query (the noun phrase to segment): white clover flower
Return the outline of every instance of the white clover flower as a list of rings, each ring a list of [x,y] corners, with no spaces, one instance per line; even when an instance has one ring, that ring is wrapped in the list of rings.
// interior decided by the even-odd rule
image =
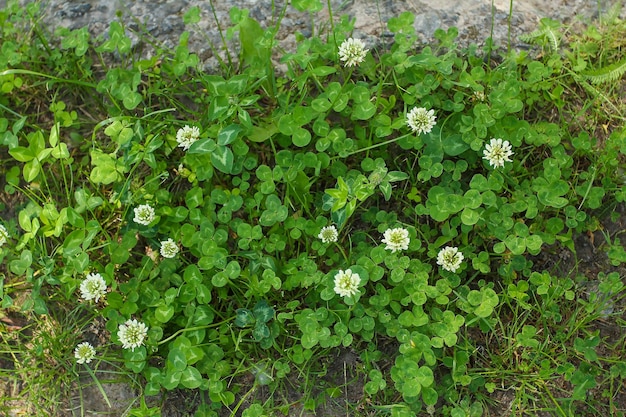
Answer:
[[[335,226],[333,225],[329,226],[323,227],[318,235],[318,238],[322,240],[323,243],[336,242],[337,242],[338,238],[338,232]]]
[[[384,236],[381,242],[386,244],[385,249],[390,250],[394,253],[401,250],[407,250],[410,242],[409,233],[407,229],[401,228],[395,228],[393,229],[388,229],[384,232]]]
[[[454,273],[460,267],[462,262],[464,258],[463,253],[459,251],[457,247],[452,247],[448,246],[440,250],[437,257],[437,264],[441,266],[446,270]]]
[[[436,117],[433,109],[429,110],[425,108],[421,107],[414,107],[407,115],[407,124],[413,132],[419,134],[430,133],[432,129],[436,123]]]
[[[349,38],[341,43],[338,51],[340,60],[344,62],[344,66],[351,67],[356,66],[362,62],[365,58],[368,51],[365,47],[364,43],[359,39]]]
[[[484,92],[482,91],[474,91],[472,95],[472,101],[478,101],[482,102],[486,101],[486,96]]]
[[[160,249],[160,254],[165,258],[174,258],[179,252],[179,248],[177,244],[170,238],[166,239],[168,240],[162,241],[160,242],[161,246]]]
[[[77,345],[74,351],[74,355],[76,359],[77,363],[82,364],[90,363],[94,359],[96,352],[94,348],[89,342],[84,342]]]
[[[7,241],[9,237],[7,229],[2,225],[0,225],[0,247],[4,245]]]
[[[101,297],[105,296],[107,287],[104,278],[98,273],[89,273],[86,277],[80,284],[80,289],[82,298],[86,300],[93,300],[97,303]]]
[[[134,348],[138,347],[142,345],[147,335],[148,328],[145,324],[134,319],[129,319],[123,324],[119,325],[117,335],[124,349],[130,349],[134,352]]]
[[[513,162],[510,158],[514,153],[512,152],[512,148],[509,142],[505,140],[505,141],[499,138],[492,138],[489,143],[485,145],[485,149],[483,151],[484,156],[483,159],[486,159],[489,163],[489,164],[495,168],[504,166],[504,162]]]
[[[178,143],[178,147],[181,147],[186,152],[196,140],[197,141],[200,135],[200,131],[198,127],[185,125],[184,127],[178,130],[176,136],[176,140]]]
[[[137,223],[143,225],[148,226],[155,218],[155,211],[153,207],[148,204],[144,204],[134,208],[134,213],[135,215],[133,220]]]
[[[334,278],[334,285],[335,283],[334,291],[339,295],[343,297],[355,295],[358,291],[358,286],[360,283],[360,277],[357,273],[353,273],[350,269],[344,271],[340,269]]]

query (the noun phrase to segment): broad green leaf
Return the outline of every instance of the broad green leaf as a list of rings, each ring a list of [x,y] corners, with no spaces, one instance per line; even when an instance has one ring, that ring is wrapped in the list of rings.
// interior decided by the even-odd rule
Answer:
[[[179,348],[171,348],[168,357],[168,365],[173,369],[179,371],[183,371],[187,366],[187,360],[185,354],[183,350]]]
[[[123,355],[124,359],[124,363],[126,367],[136,373],[138,373],[142,371],[146,364],[146,349],[143,345],[139,347],[134,349],[135,350],[125,349]]]
[[[154,313],[156,318],[159,322],[164,323],[168,322],[173,316],[175,312],[174,306],[170,305],[165,305],[163,304],[158,306]]]
[[[253,309],[253,314],[256,319],[261,322],[265,323],[272,319],[274,315],[274,309],[264,300],[260,300]]]
[[[9,150],[9,154],[16,160],[20,162],[28,162],[32,160],[36,157],[36,154],[29,148],[19,146]]]
[[[293,131],[292,137],[292,141],[294,145],[299,147],[303,147],[309,144],[311,140],[311,136],[310,132],[306,129],[298,127]]]
[[[30,182],[34,180],[39,174],[41,170],[41,165],[38,159],[35,158],[25,164],[23,168],[23,175],[25,181]]]
[[[241,125],[235,124],[231,124],[221,130],[217,138],[217,144],[224,146],[229,144],[235,141],[238,137],[239,133],[245,129]]]
[[[236,309],[235,316],[235,320],[234,322],[236,326],[241,327],[245,327],[254,323],[256,320],[253,313],[249,310],[244,308]]]
[[[182,371],[167,371],[163,376],[161,381],[161,385],[167,390],[173,390],[178,387],[179,384],[182,377]]]
[[[376,112],[376,106],[368,100],[364,102],[360,103],[354,105],[352,115],[353,119],[358,120],[367,120],[374,116]]]
[[[202,383],[202,375],[195,367],[189,366],[183,370],[180,380],[180,384],[189,389],[195,389],[199,387]]]
[[[292,0],[291,5],[297,10],[301,12],[307,11],[313,13],[319,12],[323,7],[321,0]]]
[[[469,144],[463,141],[462,136],[458,134],[454,135],[451,135],[444,138],[442,143],[443,149],[446,154],[450,156],[457,156],[461,154],[470,148]]]
[[[229,147],[223,146],[218,145],[215,150],[211,154],[211,161],[214,167],[221,172],[229,174],[232,169],[234,161],[234,156]]]

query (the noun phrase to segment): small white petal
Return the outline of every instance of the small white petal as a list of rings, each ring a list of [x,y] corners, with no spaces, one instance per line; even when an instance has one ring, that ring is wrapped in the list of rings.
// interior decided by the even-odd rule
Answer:
[[[170,238],[165,241],[161,241],[160,253],[163,257],[168,258],[174,258],[179,252],[179,248],[177,244]]]
[[[489,143],[485,145],[485,149],[483,151],[483,159],[487,160],[490,165],[495,168],[503,167],[505,162],[513,162],[510,158],[514,153],[513,152],[510,143],[499,138],[492,138]]]
[[[185,126],[177,131],[176,139],[179,147],[183,148],[184,151],[187,151],[195,141],[197,141],[200,135],[200,131],[198,127],[185,125]]]
[[[82,343],[78,344],[74,351],[74,355],[77,360],[77,363],[81,364],[90,363],[95,356],[96,352],[94,348],[91,344],[87,342]]]
[[[421,134],[430,133],[432,129],[436,124],[436,117],[434,114],[434,110],[428,110],[422,107],[414,107],[407,115],[407,124],[411,129],[414,133]]]
[[[143,225],[148,226],[155,218],[155,211],[153,207],[148,204],[144,204],[134,208],[134,213],[135,215],[133,220],[137,223]]]
[[[2,225],[0,225],[0,247],[4,245],[7,241],[9,237],[9,235],[7,229]]]
[[[384,237],[381,242],[386,244],[385,249],[390,250],[394,253],[401,250],[407,250],[410,242],[410,239],[408,230],[403,228],[396,228],[392,229],[387,229],[384,233]]]
[[[107,287],[104,278],[98,273],[93,274],[91,273],[86,276],[86,277],[80,284],[81,297],[86,300],[93,300],[97,303],[101,297],[105,296]]]
[[[358,287],[360,283],[360,277],[357,273],[353,273],[350,269],[344,271],[340,269],[334,278],[334,291],[339,295],[343,297],[355,295],[358,291]]]
[[[330,225],[332,226],[329,226],[323,227],[318,235],[318,238],[322,240],[323,243],[326,243],[337,242],[338,238],[338,232],[336,228],[337,227]]]
[[[362,62],[365,58],[368,51],[365,47],[364,43],[359,39],[349,38],[344,41],[340,46],[338,51],[340,60],[344,62],[344,66],[351,67],[356,66]]]
[[[443,267],[443,269],[454,273],[460,267],[462,262],[464,258],[463,253],[459,251],[457,247],[450,247],[448,246],[440,250],[437,257],[437,264]]]
[[[124,349],[130,349],[134,352],[134,348],[141,346],[146,338],[148,329],[145,324],[134,319],[129,319],[123,324],[119,325],[117,335]]]

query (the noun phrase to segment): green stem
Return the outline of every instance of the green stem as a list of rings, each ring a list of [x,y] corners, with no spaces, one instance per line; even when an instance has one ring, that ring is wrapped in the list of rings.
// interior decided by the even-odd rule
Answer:
[[[406,134],[387,141],[372,145],[365,148],[359,149],[349,153],[345,156],[347,157],[364,151],[368,151],[375,148],[388,145],[397,141],[403,138],[407,137],[411,135],[411,133]]]
[[[60,83],[64,83],[71,84],[92,88],[97,88],[95,84],[85,82],[77,80],[67,79],[61,78],[46,74],[38,72],[28,70],[24,69],[9,69],[4,71],[0,72],[0,77],[7,75],[17,74],[20,75],[29,75],[36,76],[49,79]]]
[[[158,342],[157,345],[161,345],[166,343],[172,340],[178,336],[188,331],[193,331],[207,329],[220,326],[223,324],[230,322],[233,319],[231,318],[221,322],[203,326],[199,326],[181,329],[177,331],[165,339]]]

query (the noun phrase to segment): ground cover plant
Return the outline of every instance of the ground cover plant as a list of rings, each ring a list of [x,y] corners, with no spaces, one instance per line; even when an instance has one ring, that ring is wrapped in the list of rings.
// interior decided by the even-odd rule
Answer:
[[[106,38],[91,38],[86,29],[45,32],[36,2],[23,8],[12,0],[0,14],[0,141],[3,173],[0,239],[1,350],[4,414],[19,404],[33,415],[61,415],[78,391],[77,413],[82,415],[80,388],[89,382],[108,401],[105,385],[123,380],[139,392],[127,411],[132,416],[161,415],[172,392],[195,399],[189,416],[305,415],[335,403],[343,415],[438,416],[525,415],[625,415],[624,292],[622,230],[626,147],[622,76],[626,70],[622,49],[624,24],[614,13],[576,33],[548,18],[526,40],[536,47],[531,51],[495,51],[491,45],[458,49],[456,28],[436,32],[437,44],[418,46],[411,12],[389,20],[392,44],[367,46],[351,36],[353,21],[346,17],[334,19],[310,37],[299,36],[297,51],[277,51],[274,40],[282,10],[275,9],[276,26],[263,28],[244,11],[233,7],[229,24],[222,23],[224,42],[239,44],[237,56],[216,45],[222,73],[205,74],[183,35],[175,51],[157,48],[152,58],[140,58],[121,22],[112,22]],[[605,263],[595,268],[579,256],[584,237],[608,253]],[[315,14],[321,3],[301,0],[292,6]],[[197,23],[199,8],[185,13],[186,25]],[[333,361],[349,356],[342,370],[333,374]]]

